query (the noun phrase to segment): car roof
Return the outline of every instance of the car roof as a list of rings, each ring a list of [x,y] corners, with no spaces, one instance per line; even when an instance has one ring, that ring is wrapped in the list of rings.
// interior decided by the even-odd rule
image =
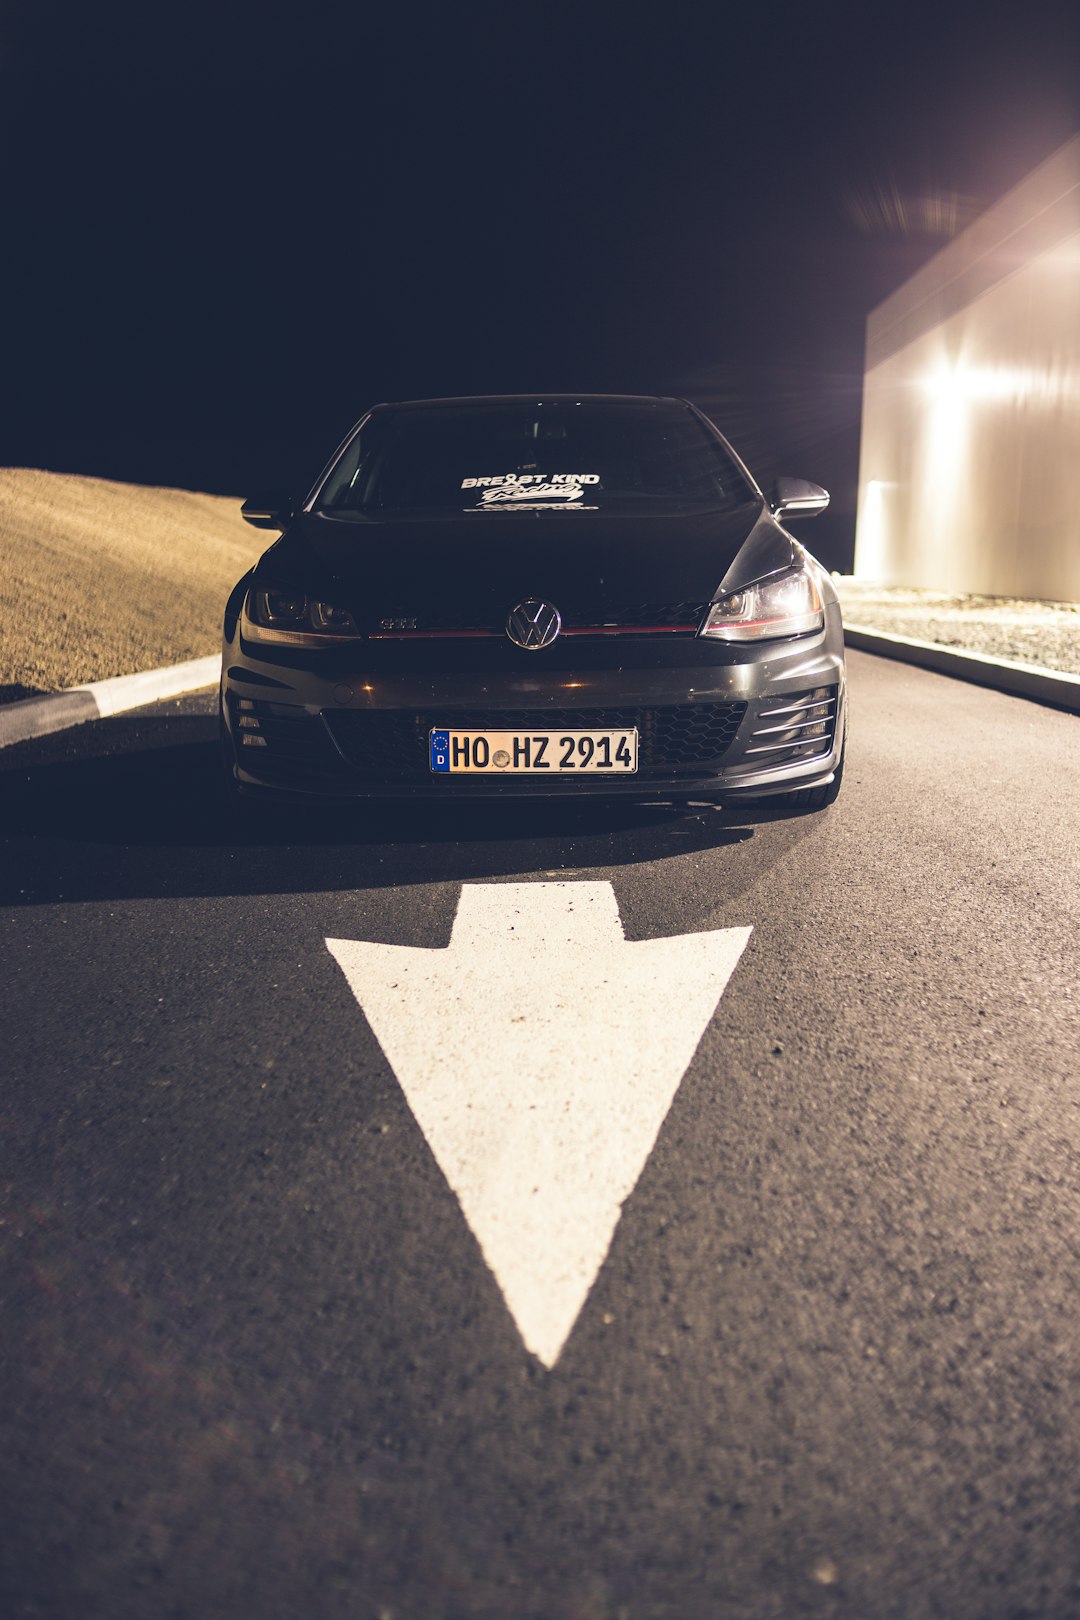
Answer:
[[[687,407],[688,401],[668,396],[647,396],[624,394],[580,393],[521,393],[516,394],[481,395],[385,402],[370,408],[381,412],[416,408],[485,406],[500,405],[531,407],[549,405],[564,407],[579,404],[626,404],[648,407],[677,405]]]

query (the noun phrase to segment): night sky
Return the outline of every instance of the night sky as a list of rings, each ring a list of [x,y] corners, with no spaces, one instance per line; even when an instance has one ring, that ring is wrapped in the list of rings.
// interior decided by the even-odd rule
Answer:
[[[833,508],[806,537],[830,567],[851,562],[864,324],[869,309],[1080,126],[1080,4],[798,7],[757,3],[455,3],[130,6],[23,0],[0,18],[5,386],[0,461],[241,494],[263,486],[305,487],[364,407],[383,399],[535,389],[683,393],[712,413],[763,481],[779,473],[815,478],[833,490]]]

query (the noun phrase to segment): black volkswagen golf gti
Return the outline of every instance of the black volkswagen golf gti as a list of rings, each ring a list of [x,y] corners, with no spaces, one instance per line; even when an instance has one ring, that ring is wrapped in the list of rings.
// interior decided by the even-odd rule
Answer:
[[[550,395],[439,400],[376,406],[359,422],[304,501],[272,496],[244,503],[247,521],[283,533],[232,591],[225,614],[220,726],[230,795],[300,800],[586,794],[731,800],[767,796],[806,810],[832,803],[841,785],[845,730],[845,675],[840,608],[827,573],[781,525],[824,509],[829,497],[817,485],[783,478],[766,497],[716,427],[690,403],[671,398]]]

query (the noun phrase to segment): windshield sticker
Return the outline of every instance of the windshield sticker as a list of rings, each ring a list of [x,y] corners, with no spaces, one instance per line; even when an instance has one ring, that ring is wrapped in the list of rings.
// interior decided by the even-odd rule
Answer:
[[[595,505],[587,505],[576,501],[570,502],[555,502],[539,500],[519,500],[508,506],[505,502],[501,504],[482,504],[462,509],[471,514],[478,514],[482,512],[504,512],[511,510],[516,512],[557,511],[565,513],[572,512],[593,512],[601,509]]]
[[[511,474],[470,477],[463,479],[461,489],[480,491],[480,509],[504,506],[508,504],[555,507],[568,503],[580,502],[586,486],[599,485],[600,477],[595,474]]]

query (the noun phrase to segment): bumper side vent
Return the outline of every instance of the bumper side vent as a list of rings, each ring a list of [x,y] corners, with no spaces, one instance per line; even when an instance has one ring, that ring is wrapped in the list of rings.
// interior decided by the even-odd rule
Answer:
[[[765,765],[780,764],[827,754],[832,750],[835,727],[837,687],[828,686],[778,697],[763,705],[744,751],[745,758]]]
[[[295,705],[283,705],[260,700],[240,699],[230,695],[232,730],[239,758],[249,753],[257,757],[257,767],[261,771],[268,766],[308,770],[321,773],[340,771],[344,764],[327,731],[321,717]]]

